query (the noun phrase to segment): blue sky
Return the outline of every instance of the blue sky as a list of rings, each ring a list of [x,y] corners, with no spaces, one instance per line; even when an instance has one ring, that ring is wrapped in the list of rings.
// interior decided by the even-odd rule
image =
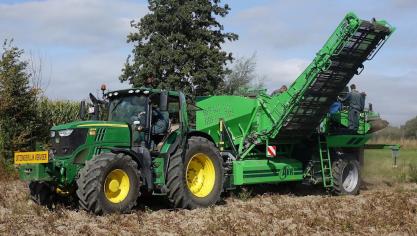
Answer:
[[[360,89],[368,94],[367,100],[393,125],[398,126],[417,115],[417,82],[415,77],[417,70],[417,0],[354,0],[350,1],[334,0],[295,0],[291,1],[251,0],[223,0],[232,7],[231,13],[221,21],[227,30],[239,34],[239,41],[224,44],[224,49],[232,52],[237,57],[247,57],[256,54],[257,66],[257,74],[263,78],[268,89],[272,90],[282,85],[291,83],[312,59],[346,13],[352,10],[363,19],[385,19],[398,29],[395,33],[372,61],[367,62],[363,73],[352,80]],[[14,38],[15,44],[36,58],[42,58],[43,73],[47,96],[54,99],[76,99],[85,98],[88,92],[97,92],[101,84],[106,83],[112,90],[130,86],[117,81],[121,68],[132,48],[126,41],[126,36],[130,30],[130,20],[139,18],[147,13],[147,1],[131,0],[62,0],[24,1],[0,0],[0,39]]]

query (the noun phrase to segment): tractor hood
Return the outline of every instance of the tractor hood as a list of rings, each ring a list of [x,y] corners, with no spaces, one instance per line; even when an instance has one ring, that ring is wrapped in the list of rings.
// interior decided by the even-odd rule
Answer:
[[[50,129],[53,131],[63,130],[67,129],[84,128],[98,128],[102,127],[117,128],[127,128],[128,124],[127,123],[119,122],[97,121],[77,121],[69,123],[68,123],[55,126]]]

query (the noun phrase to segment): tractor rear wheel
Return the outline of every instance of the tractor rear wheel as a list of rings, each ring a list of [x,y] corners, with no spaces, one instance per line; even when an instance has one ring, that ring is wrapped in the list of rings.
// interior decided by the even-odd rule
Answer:
[[[79,199],[79,203],[80,207],[86,210],[97,214],[117,212],[123,213],[128,212],[136,205],[136,201],[140,194],[140,173],[137,164],[130,156],[123,154],[104,153],[94,157],[92,160],[86,162],[85,167],[80,171],[80,175],[77,181],[78,188],[76,192]]]
[[[187,149],[184,156],[181,148],[171,157],[168,169],[167,186],[169,190],[168,195],[169,200],[173,203],[174,207],[192,209],[200,207],[205,207],[216,204],[220,200],[220,196],[223,188],[224,177],[224,173],[221,156],[214,144],[205,138],[199,137],[191,137],[188,141]]]
[[[333,189],[335,194],[340,195],[354,195],[359,194],[361,183],[360,165],[358,159],[347,156],[336,160],[332,163],[332,172],[334,180],[334,184]]]

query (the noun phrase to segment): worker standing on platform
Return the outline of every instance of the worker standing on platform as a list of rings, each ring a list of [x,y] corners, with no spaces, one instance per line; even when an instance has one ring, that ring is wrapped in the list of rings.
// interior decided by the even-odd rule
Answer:
[[[356,134],[359,126],[359,118],[360,112],[362,112],[364,108],[365,100],[366,93],[363,92],[361,93],[356,90],[356,86],[355,84],[351,84],[350,89],[351,87],[351,91],[344,97],[339,97],[340,102],[345,102],[345,101],[349,102],[349,112],[348,116],[349,122],[349,129],[351,133]]]

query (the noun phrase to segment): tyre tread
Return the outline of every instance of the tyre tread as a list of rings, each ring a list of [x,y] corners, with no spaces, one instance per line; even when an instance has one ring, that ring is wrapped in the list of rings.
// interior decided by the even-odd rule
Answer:
[[[174,208],[179,208],[194,209],[200,206],[196,203],[188,196],[187,192],[187,187],[183,180],[183,173],[184,165],[182,155],[184,150],[180,148],[170,157],[170,164],[168,168],[167,178],[168,196],[169,201],[173,204]],[[199,145],[203,145],[209,148],[215,152],[218,152],[218,150],[214,144],[206,138],[195,136],[188,139],[188,147],[193,146]],[[218,154],[219,157],[221,173],[222,177],[224,173],[222,160]],[[220,194],[217,195],[213,200],[214,204],[220,200]],[[223,186],[223,182],[221,179],[221,189]]]
[[[138,169],[137,164],[130,156],[122,154],[103,153],[94,157],[90,160],[86,162],[84,167],[79,173],[79,177],[76,182],[78,187],[76,191],[79,201],[79,206],[83,209],[87,211],[92,212],[96,214],[108,213],[108,209],[99,202],[100,195],[101,181],[100,179],[104,173],[105,168],[113,162],[121,161],[122,162],[137,170],[136,173],[138,180],[140,179],[140,173]],[[129,211],[136,205],[136,200],[135,201],[131,201],[122,209],[120,209],[122,214]],[[138,191],[132,194],[137,195],[136,198],[139,196],[139,186]]]

